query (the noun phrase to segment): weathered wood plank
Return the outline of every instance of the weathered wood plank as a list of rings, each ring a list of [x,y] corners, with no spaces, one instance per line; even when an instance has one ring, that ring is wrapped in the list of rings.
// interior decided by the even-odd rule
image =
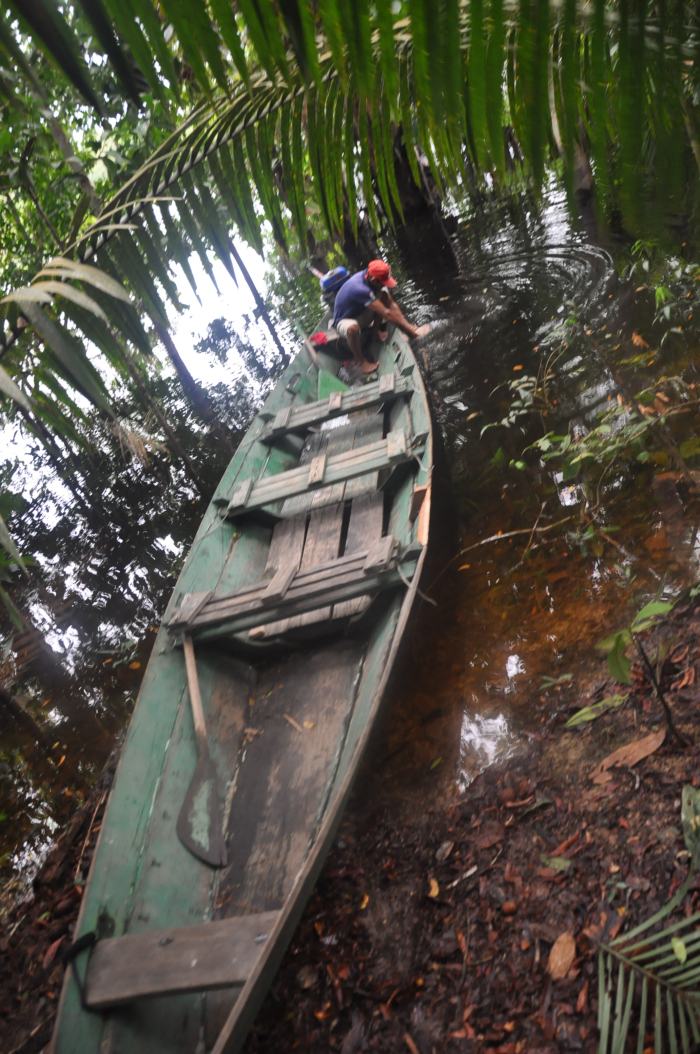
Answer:
[[[295,582],[281,602],[263,614],[259,608],[231,616],[223,616],[191,631],[197,641],[209,641],[241,633],[255,626],[301,615],[320,607],[339,603],[367,593],[372,593],[405,585],[404,579],[410,581],[415,570],[417,553],[401,564],[401,574],[395,569],[368,575],[357,571],[337,576],[331,588],[327,583],[321,588],[312,586],[303,591],[297,591]]]
[[[346,392],[332,392],[329,398],[294,408],[286,423],[282,423],[281,414],[269,425],[261,432],[261,441],[268,443],[273,442],[286,432],[303,432],[324,422],[346,414],[372,409],[391,402],[402,396],[410,397],[413,393],[413,386],[407,378],[396,377],[393,371],[382,376],[379,380],[356,389],[352,389]]]
[[[287,565],[300,566],[306,532],[306,515],[302,513],[280,521],[274,528],[265,573],[274,575],[280,567]]]
[[[382,441],[327,458],[323,478],[324,485],[331,485],[347,481],[360,476],[411,461],[414,453],[402,432],[393,431]],[[309,491],[309,471],[305,466],[285,471],[271,477],[264,477],[255,481],[245,502],[239,505],[235,505],[235,497],[229,505],[227,515],[233,518],[296,495]]]
[[[85,985],[86,1005],[92,1009],[106,1009],[146,997],[184,993],[244,984],[262,953],[263,946],[280,913],[273,911],[191,926],[157,929],[144,933],[99,941],[91,952]]]
[[[383,436],[383,414],[374,414],[356,423],[355,449],[380,441]],[[362,495],[376,492],[378,483],[378,470],[348,481],[345,488],[345,500],[353,500]]]
[[[313,833],[324,803],[329,769],[338,749],[354,703],[358,663],[363,647],[355,642],[340,641],[306,654],[298,654],[261,672],[249,721],[263,732],[247,745],[239,768],[229,822],[230,867],[223,873],[218,900],[240,914],[280,909],[311,846]],[[300,732],[287,718],[291,718],[304,731]]]

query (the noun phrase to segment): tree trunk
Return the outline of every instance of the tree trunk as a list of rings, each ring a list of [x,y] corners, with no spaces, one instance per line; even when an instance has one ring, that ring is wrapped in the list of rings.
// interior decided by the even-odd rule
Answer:
[[[290,357],[282,345],[274,325],[267,310],[266,306],[259,293],[232,240],[229,237],[228,242],[229,250],[240,270],[254,297],[256,305],[270,332],[274,342],[280,354],[284,366],[289,365]]]
[[[233,454],[233,447],[216,415],[208,396],[192,376],[181,357],[167,329],[151,316],[157,334],[174,366],[184,390],[197,412],[228,451]]]

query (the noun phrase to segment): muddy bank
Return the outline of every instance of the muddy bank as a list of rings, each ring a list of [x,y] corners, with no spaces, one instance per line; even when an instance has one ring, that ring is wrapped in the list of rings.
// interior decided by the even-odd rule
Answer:
[[[591,780],[596,767],[616,749],[664,730],[664,711],[638,663],[633,665],[630,689],[602,677],[585,697],[572,698],[545,732],[533,736],[509,762],[489,768],[454,802],[418,816],[389,799],[379,805],[351,808],[274,984],[247,1043],[246,1054],[266,1054],[281,1050],[402,1051],[424,1054],[453,1050],[507,1054],[597,1049],[597,946],[655,913],[681,885],[688,868],[680,821],[681,786],[698,783],[700,746],[696,668],[700,659],[700,606],[691,602],[677,606],[669,620],[646,641],[652,655],[658,639],[675,636],[659,682],[688,746],[681,750],[668,735],[656,750],[633,765],[612,768],[607,783]],[[581,707],[629,690],[628,700],[592,721],[567,730],[564,723]],[[692,889],[679,909],[681,915],[697,909],[700,890]]]
[[[114,751],[88,798],[59,835],[53,848],[33,880],[31,889],[12,906],[5,905],[5,911],[0,922],[0,1048],[4,1054],[34,1054],[44,1049],[50,1040],[65,969],[65,953],[72,944],[85,881],[96,845],[118,758],[118,751]]]
[[[666,622],[644,638],[651,656],[661,640],[673,638],[659,681],[687,747],[681,749],[669,735],[646,757],[610,769],[607,781],[591,779],[599,764],[619,748],[665,731],[666,721],[656,693],[639,663],[633,664],[630,689],[608,679],[602,659],[599,678],[584,697],[564,692],[559,713],[542,733],[532,734],[507,762],[487,768],[457,799],[421,812],[391,797],[368,804],[358,791],[276,979],[247,1042],[245,1054],[271,1054],[281,1050],[358,1052],[364,1049],[431,1054],[452,1050],[497,1054],[597,1050],[597,946],[649,916],[669,900],[688,872],[680,821],[681,788],[698,782],[700,746],[697,717],[700,700],[700,603],[688,600],[678,604]],[[109,765],[89,799],[76,813],[34,881],[32,895],[7,913],[0,924],[0,1046],[6,1054],[39,1054],[49,1039],[65,967],[61,957],[71,943],[85,876],[96,841],[114,767]],[[569,730],[564,723],[581,708],[629,691],[626,701]],[[700,889],[692,888],[678,912],[686,915],[700,906]]]

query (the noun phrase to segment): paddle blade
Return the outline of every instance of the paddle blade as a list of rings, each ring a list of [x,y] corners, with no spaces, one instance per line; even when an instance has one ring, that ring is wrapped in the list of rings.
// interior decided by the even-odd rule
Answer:
[[[222,830],[222,821],[216,784],[216,776],[213,764],[208,752],[201,753],[179,815],[176,827],[177,834],[182,843],[194,856],[213,867],[224,867],[227,863],[227,855]]]

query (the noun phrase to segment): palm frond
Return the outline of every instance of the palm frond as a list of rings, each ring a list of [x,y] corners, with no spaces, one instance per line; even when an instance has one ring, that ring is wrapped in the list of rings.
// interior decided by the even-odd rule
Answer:
[[[653,1029],[655,1054],[680,1051],[687,1054],[700,1042],[700,912],[661,926],[681,904],[689,889],[700,861],[700,792],[687,785],[682,793],[682,823],[687,850],[691,861],[688,876],[669,902],[649,919],[607,944],[600,944],[598,963],[598,1026],[600,1033],[598,1054],[622,1054],[628,1047],[631,1030],[635,1029],[637,1036],[636,1051],[648,1049],[645,1037]]]

